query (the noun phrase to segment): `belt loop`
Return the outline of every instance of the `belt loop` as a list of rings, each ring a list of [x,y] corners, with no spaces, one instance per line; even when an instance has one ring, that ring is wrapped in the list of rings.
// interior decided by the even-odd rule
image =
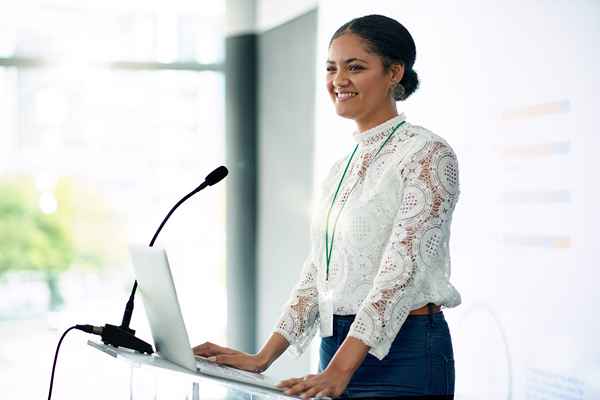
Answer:
[[[433,327],[433,303],[429,303],[427,304],[428,310],[428,315],[429,323],[430,327]]]

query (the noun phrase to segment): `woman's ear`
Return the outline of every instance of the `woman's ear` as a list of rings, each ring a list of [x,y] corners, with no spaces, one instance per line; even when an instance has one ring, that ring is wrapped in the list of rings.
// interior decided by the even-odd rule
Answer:
[[[395,84],[399,83],[402,79],[404,75],[405,69],[404,70],[404,65],[400,64],[393,64],[391,67],[392,77],[392,81],[396,83]]]

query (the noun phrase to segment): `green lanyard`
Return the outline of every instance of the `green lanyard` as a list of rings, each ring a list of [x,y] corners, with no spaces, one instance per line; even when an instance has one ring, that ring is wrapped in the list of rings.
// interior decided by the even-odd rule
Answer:
[[[333,208],[340,189],[350,164],[358,148],[358,143],[354,149],[347,163],[341,178],[339,182],[335,193],[333,197],[332,203],[328,212],[326,222],[325,242],[326,246],[326,279],[328,282],[329,272],[329,268],[332,256],[335,231],[338,221],[346,202],[342,203],[340,210],[335,220],[331,236],[331,242],[329,239],[329,221],[331,212]],[[396,125],[386,139],[372,158],[373,161],[379,153],[395,132],[405,121],[403,121]]]

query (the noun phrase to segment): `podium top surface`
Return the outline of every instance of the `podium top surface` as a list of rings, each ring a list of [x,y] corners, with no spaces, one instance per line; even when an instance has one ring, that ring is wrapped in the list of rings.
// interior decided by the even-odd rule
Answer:
[[[187,374],[200,379],[216,382],[225,386],[248,393],[258,394],[266,398],[279,399],[298,399],[299,397],[287,395],[279,390],[270,388],[258,383],[250,383],[251,379],[244,379],[246,371],[237,370],[233,368],[219,366],[217,363],[214,367],[199,365],[199,371],[194,371],[184,368],[165,359],[156,354],[150,355],[139,353],[129,349],[119,348],[89,340],[88,345],[113,357],[117,358],[121,358],[135,365],[147,365],[176,372]]]

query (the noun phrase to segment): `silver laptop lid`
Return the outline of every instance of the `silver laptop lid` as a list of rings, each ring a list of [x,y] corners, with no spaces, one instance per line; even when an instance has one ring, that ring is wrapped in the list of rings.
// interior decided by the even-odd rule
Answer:
[[[131,244],[129,250],[138,284],[138,291],[142,297],[149,322],[156,350],[160,356],[182,367],[196,372],[196,362],[194,358],[178,301],[165,249]]]

